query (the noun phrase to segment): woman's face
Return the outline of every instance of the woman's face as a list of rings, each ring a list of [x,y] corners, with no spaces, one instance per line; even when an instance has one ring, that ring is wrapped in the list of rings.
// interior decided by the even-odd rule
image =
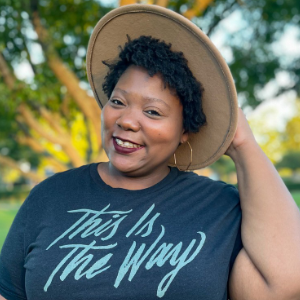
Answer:
[[[134,176],[140,176],[149,174],[156,172],[166,171],[170,157],[172,156],[179,144],[184,142],[188,139],[188,134],[184,132],[183,127],[182,106],[178,97],[168,88],[164,88],[164,84],[159,75],[149,76],[147,72],[143,67],[131,66],[122,74],[108,102],[104,107],[102,111],[102,140],[104,149],[113,167],[123,173]]]

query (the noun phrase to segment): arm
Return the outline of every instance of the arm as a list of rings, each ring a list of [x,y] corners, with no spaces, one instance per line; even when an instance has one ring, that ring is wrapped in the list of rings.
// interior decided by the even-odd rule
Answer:
[[[242,213],[242,239],[244,247],[236,258],[229,280],[229,292],[232,300],[276,299],[300,299],[300,213],[293,199],[273,165],[256,142],[242,110],[239,109],[238,127],[232,143],[226,152],[233,160],[236,166]]]
[[[0,300],[8,300],[6,299],[0,295]]]

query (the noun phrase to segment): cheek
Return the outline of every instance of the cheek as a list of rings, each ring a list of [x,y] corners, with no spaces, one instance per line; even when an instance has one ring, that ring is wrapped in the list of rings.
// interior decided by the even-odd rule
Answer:
[[[113,125],[114,125],[116,121],[115,119],[116,119],[114,115],[113,111],[110,107],[106,105],[103,109],[101,115],[101,124],[105,130],[111,129]]]
[[[177,146],[180,141],[181,136],[182,128],[178,123],[174,121],[175,122],[168,122],[154,126],[152,126],[148,133],[151,137],[154,142],[156,142],[161,145],[168,145],[172,148]]]
[[[111,130],[112,132],[115,122],[113,116],[110,112],[109,107],[105,106],[104,107],[102,110],[101,117],[101,135],[102,141],[104,144],[107,138],[108,140],[109,136]]]

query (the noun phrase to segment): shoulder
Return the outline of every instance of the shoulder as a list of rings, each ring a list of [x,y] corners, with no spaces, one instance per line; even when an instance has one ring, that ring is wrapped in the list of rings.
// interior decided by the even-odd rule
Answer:
[[[48,214],[56,207],[56,208],[63,204],[67,200],[72,201],[72,197],[77,194],[84,185],[88,185],[90,181],[90,165],[85,165],[80,167],[54,174],[38,184],[32,189],[19,210],[24,211],[33,224],[38,224],[38,222],[42,222],[43,218],[47,218]]]
[[[68,184],[74,184],[78,183],[78,180],[84,180],[84,178],[86,178],[89,173],[89,171],[91,164],[87,164],[89,165],[84,165],[80,167],[67,170],[67,171],[57,173],[49,177],[38,184],[32,189],[32,193],[36,193],[47,188],[57,188],[61,186],[63,186],[66,188]]]
[[[90,168],[91,164],[87,165],[84,165],[80,167],[67,170],[67,171],[57,173],[49,177],[38,184],[31,190],[25,202],[29,205],[31,203],[40,204],[40,206],[44,206],[47,202],[51,202],[56,199],[58,195],[67,194],[71,191],[75,192],[78,189],[82,188],[90,179]]]
[[[193,172],[178,171],[177,181],[180,183],[190,185],[195,185],[199,187],[203,188],[207,190],[213,190],[217,192],[220,191],[228,193],[238,194],[238,189],[233,185],[220,180],[215,180],[205,176],[199,175]]]
[[[199,175],[193,172],[187,172],[179,171],[176,179],[173,185],[185,191],[184,194],[187,196],[197,195],[201,200],[209,202],[210,204],[214,204],[214,203],[218,206],[222,205],[231,206],[235,206],[239,205],[240,200],[239,196],[239,192],[237,188],[233,185],[220,180],[214,180],[208,177]]]

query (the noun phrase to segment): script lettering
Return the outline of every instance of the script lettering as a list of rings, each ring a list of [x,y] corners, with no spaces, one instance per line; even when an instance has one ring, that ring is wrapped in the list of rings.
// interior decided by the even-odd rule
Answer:
[[[206,234],[198,230],[196,238],[192,239],[185,247],[182,241],[176,244],[163,242],[166,232],[165,226],[160,224],[160,231],[155,230],[155,223],[162,214],[155,212],[155,204],[152,204],[132,227],[121,236],[119,235],[120,240],[133,240],[123,259],[118,251],[118,242],[102,245],[108,240],[113,238],[116,234],[120,226],[126,221],[132,210],[124,211],[108,211],[109,204],[99,211],[87,209],[80,209],[68,211],[70,213],[84,213],[79,219],[49,245],[46,250],[48,250],[53,246],[65,238],[70,240],[75,237],[83,239],[93,236],[97,238],[88,244],[81,243],[65,244],[58,247],[61,249],[71,249],[52,271],[44,287],[46,293],[55,278],[63,281],[73,273],[74,280],[78,280],[84,278],[89,280],[100,274],[108,271],[111,266],[109,263],[115,256],[121,259],[119,269],[112,287],[118,288],[126,276],[129,282],[138,277],[137,273],[157,267],[162,268],[168,263],[172,270],[168,266],[168,271],[158,283],[156,296],[162,298],[181,269],[194,260],[203,247],[206,239]],[[104,255],[100,256],[102,250],[106,250]],[[147,237],[147,242],[141,242]],[[110,253],[107,253],[109,249],[112,249]],[[97,260],[93,259],[96,255]]]

